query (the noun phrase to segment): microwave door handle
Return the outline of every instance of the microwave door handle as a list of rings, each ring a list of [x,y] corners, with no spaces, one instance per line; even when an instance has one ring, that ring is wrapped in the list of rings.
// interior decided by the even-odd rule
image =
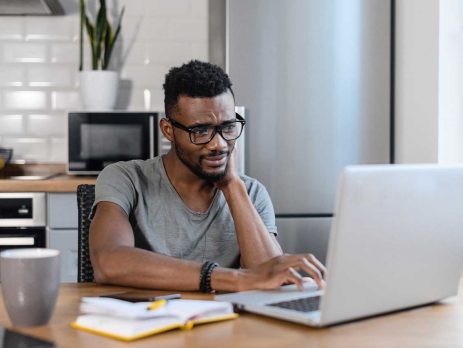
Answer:
[[[150,132],[149,136],[150,146],[150,155],[149,153],[150,158],[154,158],[155,154],[154,153],[154,116],[152,115],[150,115],[149,120],[149,132]]]

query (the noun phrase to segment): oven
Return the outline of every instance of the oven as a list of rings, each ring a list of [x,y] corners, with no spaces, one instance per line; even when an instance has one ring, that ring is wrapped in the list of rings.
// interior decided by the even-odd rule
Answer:
[[[0,193],[0,251],[7,249],[18,248],[42,248],[46,246],[46,193],[32,193],[18,192],[16,193]]]

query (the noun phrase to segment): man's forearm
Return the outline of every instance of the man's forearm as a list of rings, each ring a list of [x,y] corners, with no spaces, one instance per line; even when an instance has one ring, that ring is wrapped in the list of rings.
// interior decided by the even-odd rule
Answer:
[[[197,262],[187,261],[158,254],[148,251],[131,247],[120,246],[112,250],[107,250],[99,252],[92,260],[94,264],[95,277],[97,282],[101,283],[123,285],[134,287],[186,291],[197,291],[199,287],[201,264]],[[239,270],[219,267],[215,269],[211,284],[214,290],[231,291],[237,291],[242,287]]]
[[[245,184],[240,179],[229,183],[226,187],[221,189],[225,197],[230,210],[233,217],[239,246],[241,255],[241,263],[243,267],[248,268],[255,266],[264,262],[275,256],[281,255],[282,251],[279,245],[269,233],[261,218],[252,203],[246,190]]]
[[[125,246],[121,246],[110,249],[101,250],[92,254],[92,260],[96,281],[102,283],[123,285],[144,288],[167,289],[173,290],[194,291],[198,290],[201,264],[197,262],[188,261],[162,255],[141,249]]]

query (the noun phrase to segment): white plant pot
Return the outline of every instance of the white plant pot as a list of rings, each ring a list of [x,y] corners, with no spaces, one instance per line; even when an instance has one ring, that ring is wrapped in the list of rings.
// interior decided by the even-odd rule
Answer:
[[[116,102],[119,80],[118,72],[105,70],[89,70],[89,71],[80,71],[80,90],[82,102],[85,109],[98,110],[110,110],[114,108]]]

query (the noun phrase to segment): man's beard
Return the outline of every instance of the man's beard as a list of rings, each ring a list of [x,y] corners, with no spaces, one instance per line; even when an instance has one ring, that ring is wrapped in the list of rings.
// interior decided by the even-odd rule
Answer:
[[[229,165],[228,159],[224,170],[218,173],[212,174],[206,172],[202,169],[201,164],[202,160],[207,156],[200,156],[199,163],[196,164],[189,161],[186,157],[183,151],[178,145],[176,141],[174,141],[174,146],[177,156],[184,165],[192,171],[195,175],[204,180],[210,183],[214,183],[219,181],[223,179],[227,173],[228,169],[228,163]],[[227,152],[213,152],[208,155],[220,155],[227,154],[227,159],[230,153]]]

